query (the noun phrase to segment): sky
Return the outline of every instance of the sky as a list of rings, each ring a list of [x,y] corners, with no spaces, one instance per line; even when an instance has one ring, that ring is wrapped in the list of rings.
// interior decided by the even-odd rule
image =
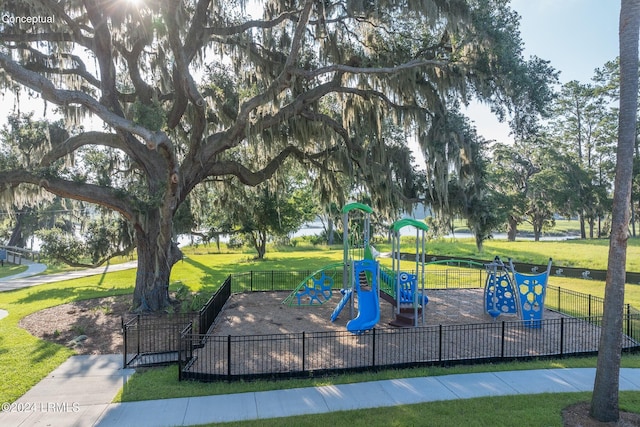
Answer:
[[[521,16],[520,27],[521,37],[524,43],[524,55],[526,59],[533,55],[549,61],[552,67],[559,71],[561,84],[574,80],[584,83],[589,83],[596,68],[600,68],[608,61],[614,60],[618,55],[618,28],[620,8],[620,0],[512,0],[511,7]],[[487,108],[474,104],[467,113],[475,123],[478,131],[485,139],[506,142],[511,141],[507,125],[498,123]]]

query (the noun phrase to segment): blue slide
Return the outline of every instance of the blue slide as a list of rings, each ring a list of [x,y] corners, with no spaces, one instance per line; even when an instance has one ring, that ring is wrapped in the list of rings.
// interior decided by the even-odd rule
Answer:
[[[379,266],[376,261],[366,259],[362,261],[354,262],[354,278],[359,278],[355,281],[355,285],[358,302],[358,314],[356,318],[349,321],[346,326],[347,330],[354,334],[361,334],[374,327],[380,321],[380,311],[378,291],[378,270]],[[371,280],[371,286],[369,286],[368,280]],[[369,272],[369,278],[366,277]]]
[[[360,290],[358,293],[358,316],[347,323],[346,327],[349,332],[356,334],[361,334],[374,327],[380,321],[380,310],[377,292],[375,291],[364,291]]]

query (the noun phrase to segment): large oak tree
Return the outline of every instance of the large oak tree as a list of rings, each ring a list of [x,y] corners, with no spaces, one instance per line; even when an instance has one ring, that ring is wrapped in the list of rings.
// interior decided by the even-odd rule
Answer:
[[[171,267],[182,257],[173,237],[173,216],[195,187],[208,180],[232,176],[244,185],[256,186],[270,178],[287,159],[295,159],[314,171],[323,195],[339,194],[337,174],[367,178],[373,196],[384,202],[401,187],[396,171],[373,173],[389,167],[381,136],[382,118],[395,120],[415,132],[428,160],[433,191],[446,196],[448,163],[459,138],[445,122],[448,106],[476,97],[492,105],[498,114],[512,113],[516,130],[531,125],[531,111],[540,109],[549,66],[539,59],[523,60],[517,15],[509,8],[507,0],[267,0],[258,2],[209,0],[6,0],[3,8],[7,16],[0,25],[0,81],[5,89],[32,95],[58,107],[69,118],[90,116],[101,125],[72,135],[61,143],[44,143],[28,163],[0,172],[0,187],[5,201],[26,185],[38,186],[59,196],[90,202],[119,212],[134,228],[138,258],[134,305],[142,309],[159,310],[169,303],[168,286]],[[91,147],[109,155],[101,173],[81,167],[83,153]],[[243,164],[243,153],[261,154],[262,163]]]

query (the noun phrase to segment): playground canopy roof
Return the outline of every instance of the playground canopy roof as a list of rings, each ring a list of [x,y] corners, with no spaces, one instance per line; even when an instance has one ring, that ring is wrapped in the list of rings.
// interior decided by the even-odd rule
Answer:
[[[429,228],[424,222],[409,218],[404,218],[393,223],[390,227],[391,231],[398,232],[402,228],[408,226],[412,226],[416,228],[428,232]]]
[[[346,205],[342,208],[342,212],[343,214],[348,212],[352,210],[358,209],[370,214],[373,213],[373,209],[367,205],[360,203],[351,203]]]

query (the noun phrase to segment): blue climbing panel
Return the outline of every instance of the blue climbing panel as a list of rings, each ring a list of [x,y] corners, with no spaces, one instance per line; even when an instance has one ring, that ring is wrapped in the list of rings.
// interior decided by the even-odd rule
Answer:
[[[502,314],[517,314],[516,296],[509,274],[505,271],[499,271],[497,272],[491,272],[487,277],[485,285],[485,311],[495,318]]]
[[[520,304],[521,313],[520,311],[521,318],[524,322],[525,326],[532,328],[540,328],[542,324],[541,320],[543,316],[545,295],[548,278],[548,271],[540,274],[535,275],[518,273],[514,271],[513,275],[516,283]]]
[[[333,285],[334,282],[332,277],[328,276],[324,270],[318,277],[312,277],[306,282],[304,287],[300,289],[296,296],[298,300],[298,305],[306,304],[311,305],[315,303],[322,304],[331,298]]]

